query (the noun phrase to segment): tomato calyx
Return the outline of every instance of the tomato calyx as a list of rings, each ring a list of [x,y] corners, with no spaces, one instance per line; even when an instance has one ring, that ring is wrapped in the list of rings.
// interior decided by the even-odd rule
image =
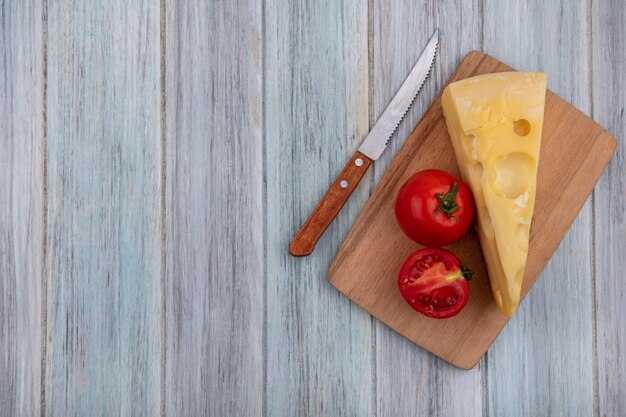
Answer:
[[[473,277],[475,274],[475,272],[468,268],[463,265],[460,265],[458,270],[453,273],[449,275],[447,275],[446,280],[449,281],[453,281],[457,279],[461,278],[468,282],[470,282]]]
[[[460,271],[461,275],[465,280],[469,282],[472,278],[475,273],[475,272],[471,270],[463,265],[460,266]]]
[[[454,181],[453,185],[445,196],[441,192],[436,195],[440,205],[433,215],[435,219],[439,213],[442,212],[449,218],[454,218],[458,223],[458,219],[453,213],[458,210],[458,206],[455,201],[458,189],[458,185],[456,181]]]

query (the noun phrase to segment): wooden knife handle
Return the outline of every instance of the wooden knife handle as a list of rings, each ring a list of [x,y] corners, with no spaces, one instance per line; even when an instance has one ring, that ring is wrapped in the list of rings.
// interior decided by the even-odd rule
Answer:
[[[360,181],[372,162],[372,160],[357,151],[331,186],[325,195],[309,217],[293,240],[290,246],[290,253],[294,256],[306,256],[312,253],[315,246],[319,239],[344,205]]]

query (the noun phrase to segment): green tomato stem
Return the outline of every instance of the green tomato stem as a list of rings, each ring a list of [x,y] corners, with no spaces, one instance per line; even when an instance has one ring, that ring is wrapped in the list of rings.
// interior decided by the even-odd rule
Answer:
[[[439,212],[443,212],[448,218],[454,218],[458,223],[458,219],[453,213],[457,211],[458,207],[455,201],[458,189],[458,185],[456,180],[448,192],[445,196],[441,193],[437,194],[436,196],[440,204],[437,210],[435,211],[434,215],[435,219],[439,213]]]
[[[466,267],[462,265],[461,266],[461,276],[468,281],[471,281],[472,278],[475,273],[475,272]]]

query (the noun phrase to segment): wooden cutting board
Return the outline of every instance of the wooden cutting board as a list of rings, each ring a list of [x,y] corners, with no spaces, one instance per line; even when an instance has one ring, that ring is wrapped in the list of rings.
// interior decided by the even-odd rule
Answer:
[[[425,317],[411,309],[401,296],[397,286],[397,273],[405,258],[420,246],[405,236],[396,223],[393,207],[398,189],[408,177],[424,168],[439,168],[460,175],[442,112],[440,94],[408,138],[357,219],[338,252],[329,270],[329,279],[332,285],[378,319],[420,346],[458,367],[468,369],[474,367],[509,320],[500,313],[493,299],[477,233],[473,231],[449,247],[465,265],[477,272],[470,284],[470,297],[466,308],[458,315],[450,319],[438,320]],[[591,192],[615,150],[617,141],[610,133],[563,99],[548,90],[547,95],[539,167],[535,212],[531,228],[528,261],[522,288],[522,299],[545,267]],[[449,82],[481,74],[513,70],[508,66],[481,52],[471,52],[463,60]]]

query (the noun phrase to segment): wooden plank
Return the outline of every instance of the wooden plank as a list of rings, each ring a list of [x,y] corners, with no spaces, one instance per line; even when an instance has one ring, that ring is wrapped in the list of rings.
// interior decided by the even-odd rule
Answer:
[[[219,2],[167,0],[166,5],[166,161],[166,244],[167,258],[165,296],[166,307],[165,410],[167,415],[224,416],[261,416],[263,412],[263,344],[264,298],[262,90],[262,4],[255,1]]]
[[[374,164],[376,183],[381,178],[399,149],[465,54],[471,50],[480,48],[480,9],[478,1],[431,2],[425,1],[399,3],[398,2],[374,2],[373,17],[373,115],[378,118],[403,81],[435,28],[440,27],[440,42],[438,52],[431,76],[406,116],[382,157]],[[398,334],[380,321],[376,321],[376,366],[378,403],[377,416],[427,415],[432,416],[482,416],[482,364],[469,371],[459,370],[435,357]]]
[[[154,416],[160,414],[161,346],[161,230],[160,217],[161,173],[159,0],[133,1],[112,0],[98,5],[71,1],[48,1],[47,88],[47,109],[48,145],[46,266],[48,287],[46,373],[45,390],[47,414],[56,416],[117,415]]]
[[[3,2],[0,6],[0,376],[0,413],[9,416],[33,416],[41,414],[41,385],[43,336],[42,327],[43,283],[43,172],[44,114],[43,91],[44,87],[42,6],[40,2]]]
[[[554,416],[593,415],[593,335],[592,331],[593,301],[591,281],[592,267],[592,204],[588,201],[530,294],[489,351],[487,357],[489,415],[549,415]],[[548,76],[548,87],[586,113],[590,112],[589,91],[589,48],[588,2],[553,1],[529,0],[503,3],[497,0],[486,0],[484,7],[484,51],[521,70],[546,72]]]
[[[363,180],[309,257],[296,259],[288,254],[289,243],[368,132],[368,5],[366,0],[298,2],[267,0],[265,10],[264,72],[265,102],[267,273],[267,386],[266,415],[271,416],[370,416],[375,414],[372,326],[370,316],[331,287],[326,280],[327,268],[339,245],[367,197],[369,176]]]
[[[595,284],[597,368],[596,380],[598,400],[596,416],[626,416],[626,398],[624,394],[626,385],[626,291],[623,278],[626,267],[626,184],[626,158],[625,154],[626,126],[626,84],[624,69],[626,62],[626,8],[622,0],[593,2],[592,11],[592,67],[593,117],[617,137],[619,141],[618,150],[597,187],[594,196],[594,268]]]

